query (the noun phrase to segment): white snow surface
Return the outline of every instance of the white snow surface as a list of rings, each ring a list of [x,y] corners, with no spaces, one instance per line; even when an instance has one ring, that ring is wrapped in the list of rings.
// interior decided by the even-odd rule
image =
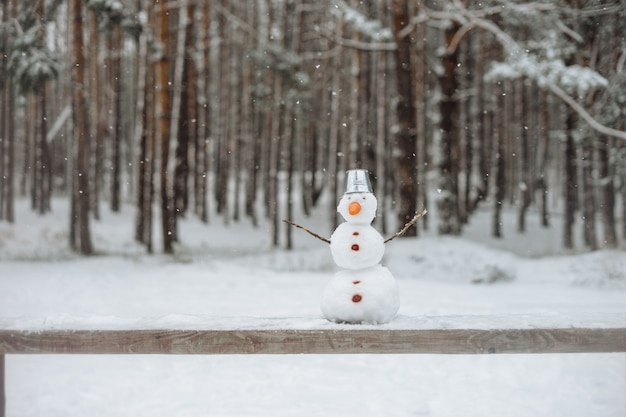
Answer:
[[[7,417],[138,416],[449,416],[574,417],[626,415],[626,354],[479,355],[234,355],[199,356],[153,355],[6,355]],[[330,323],[321,316],[320,301],[323,288],[337,270],[327,244],[294,230],[295,250],[271,249],[269,224],[254,229],[246,222],[226,225],[215,216],[208,227],[191,218],[180,222],[182,241],[175,256],[147,255],[133,240],[135,211],[127,205],[119,215],[102,209],[103,221],[91,224],[98,255],[82,259],[67,248],[68,205],[65,200],[53,200],[53,212],[41,218],[29,210],[27,201],[19,200],[15,225],[0,223],[0,328],[51,328],[341,328],[350,325]],[[623,326],[626,322],[626,252],[619,250],[566,253],[559,248],[560,228],[541,229],[531,212],[526,235],[514,234],[514,212],[504,214],[504,240],[489,238],[489,211],[476,213],[462,238],[440,236],[422,230],[420,238],[396,239],[387,245],[382,264],[392,272],[399,286],[401,305],[397,318],[384,326],[392,328],[434,328],[464,326],[476,328],[562,326]],[[330,232],[322,210],[310,218],[298,217],[292,219],[323,235]],[[436,216],[430,213],[432,231]]]

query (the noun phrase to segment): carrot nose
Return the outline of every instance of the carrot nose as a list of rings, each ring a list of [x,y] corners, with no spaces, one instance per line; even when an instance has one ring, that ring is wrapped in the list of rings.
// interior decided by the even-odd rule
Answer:
[[[348,211],[351,216],[352,215],[357,215],[361,210],[361,206],[359,202],[353,202],[349,204]]]

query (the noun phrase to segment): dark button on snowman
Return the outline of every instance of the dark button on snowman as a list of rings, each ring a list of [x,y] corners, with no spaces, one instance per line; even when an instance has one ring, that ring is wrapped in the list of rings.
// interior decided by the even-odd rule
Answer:
[[[377,204],[366,170],[351,170],[347,172],[345,191],[336,210],[346,221],[338,226],[330,238],[331,254],[336,264],[344,269],[336,273],[324,289],[321,302],[321,308],[324,315],[329,321],[352,323],[369,323],[380,324],[389,322],[394,318],[399,308],[399,296],[397,283],[389,270],[380,264],[385,250],[385,242],[382,236],[370,225],[376,216]]]

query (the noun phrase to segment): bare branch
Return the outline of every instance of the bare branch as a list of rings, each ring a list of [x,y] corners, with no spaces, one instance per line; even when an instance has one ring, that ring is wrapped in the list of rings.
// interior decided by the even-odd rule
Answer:
[[[623,47],[619,58],[616,65],[616,72],[619,73],[623,71],[626,61],[626,47]]]
[[[455,34],[449,45],[447,49],[447,54],[453,54],[456,50],[459,44],[466,34],[470,32],[475,26],[473,23],[468,23],[460,28]]]
[[[429,21],[430,17],[424,12],[420,11],[418,15],[412,18],[409,24],[401,30],[398,34],[398,39],[402,39],[410,34],[414,30],[416,26]]]
[[[311,235],[316,238],[323,241],[324,242],[330,244],[330,240],[319,235],[304,227],[289,220],[283,218],[283,222],[300,229],[303,230]]]
[[[581,44],[585,41],[584,40],[580,34],[569,28],[563,23],[559,21],[557,24],[558,28],[576,42],[580,44]]]
[[[212,2],[212,4],[216,9],[217,12],[232,22],[233,22],[243,29],[246,33],[254,39],[258,41],[258,31],[254,28],[246,21],[240,18],[231,12],[228,8],[223,6],[220,1]]]
[[[427,214],[427,210],[425,209],[420,212],[416,213],[412,219],[407,223],[404,226],[400,231],[385,240],[384,243],[387,243],[391,241],[397,237],[401,236],[422,217]]]

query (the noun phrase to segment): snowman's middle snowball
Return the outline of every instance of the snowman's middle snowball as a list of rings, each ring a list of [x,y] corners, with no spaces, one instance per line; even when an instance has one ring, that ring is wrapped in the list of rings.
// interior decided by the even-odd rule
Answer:
[[[339,225],[330,238],[330,247],[332,256],[335,262],[339,267],[349,269],[360,269],[370,267],[379,263],[383,257],[385,248],[383,237],[371,225],[357,224],[346,222]]]

